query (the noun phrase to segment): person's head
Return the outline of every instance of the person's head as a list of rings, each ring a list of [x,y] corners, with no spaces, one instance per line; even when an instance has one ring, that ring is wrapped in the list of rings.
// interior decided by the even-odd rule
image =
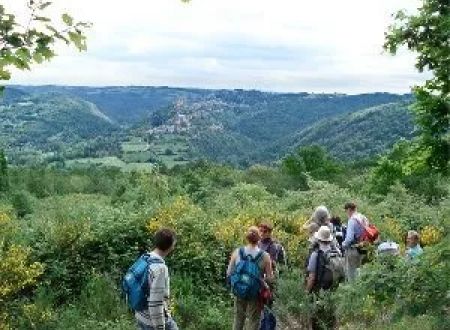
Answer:
[[[333,237],[330,228],[327,226],[321,226],[318,231],[314,234],[314,238],[321,244],[328,245],[333,241]]]
[[[308,233],[309,237],[313,237],[315,233],[319,230],[320,226],[316,223],[315,222],[311,222],[305,225],[304,224],[304,229],[306,229]]]
[[[153,242],[155,247],[159,252],[161,255],[165,256],[171,253],[174,249],[176,242],[176,235],[174,231],[170,229],[165,228],[159,230],[155,233]]]
[[[272,236],[273,228],[269,223],[262,223],[258,225],[259,233],[261,237],[261,239],[266,239],[271,237]]]
[[[314,222],[320,225],[323,225],[329,223],[330,217],[330,213],[326,207],[322,205],[317,207],[312,215],[311,220],[311,222]]]
[[[410,247],[415,247],[418,243],[419,245],[420,240],[420,236],[418,232],[413,230],[409,230],[407,236],[407,246]]]
[[[332,217],[330,220],[331,223],[335,226],[341,226],[342,224],[341,218],[338,216],[334,216],[336,217]]]
[[[248,243],[252,245],[257,245],[261,238],[258,227],[254,226],[251,226],[247,231],[246,236],[245,236]]]
[[[350,217],[355,213],[357,208],[356,204],[352,202],[349,202],[345,204],[344,208],[348,216],[349,217]]]

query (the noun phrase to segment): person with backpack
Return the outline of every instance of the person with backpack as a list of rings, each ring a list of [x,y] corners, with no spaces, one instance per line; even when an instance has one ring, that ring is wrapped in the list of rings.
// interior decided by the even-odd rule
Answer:
[[[311,254],[308,261],[307,270],[306,291],[311,294],[317,293],[322,290],[326,291],[336,288],[339,283],[344,277],[344,272],[342,258],[339,251],[331,244],[334,239],[330,228],[325,225],[320,227],[318,231],[314,235],[318,245]],[[324,315],[325,311],[319,308],[314,314],[311,320],[312,329],[320,329],[322,328],[320,323],[324,323],[332,327],[335,321],[334,319],[334,315]],[[318,322],[320,318],[322,322]]]
[[[174,250],[176,240],[176,236],[175,232],[169,229],[161,229],[155,233],[154,238],[155,249],[149,253],[144,253],[130,268],[123,281],[123,289],[126,295],[129,306],[134,310],[139,330],[178,330],[178,326],[172,318],[168,307],[170,281],[168,269],[165,263],[164,258]]]
[[[268,253],[270,257],[272,262],[272,266],[274,273],[279,273],[280,267],[286,266],[286,258],[285,251],[282,245],[274,239],[272,235],[273,229],[272,225],[265,223],[261,223],[258,227],[261,238],[260,242],[258,243],[258,247],[262,250]]]
[[[345,204],[344,208],[348,216],[347,230],[346,237],[343,242],[342,246],[345,252],[345,264],[346,280],[350,282],[356,279],[358,268],[360,268],[363,258],[364,252],[361,248],[364,243],[372,243],[378,237],[378,233],[375,227],[370,225],[368,219],[363,215],[357,211],[356,203],[350,202]]]
[[[347,228],[346,227],[342,222],[340,217],[339,216],[335,216],[331,218],[330,222],[333,226],[333,234],[336,240],[341,251],[342,252],[343,251],[342,246],[343,241],[345,240]]]
[[[260,301],[260,293],[268,288],[268,283],[272,283],[274,278],[271,259],[269,254],[258,247],[258,244],[261,238],[257,227],[253,226],[248,229],[246,235],[247,245],[235,250],[232,254],[227,271],[227,277],[231,285],[232,291],[235,297],[234,308],[234,321],[233,330],[243,330],[247,320],[247,330],[259,330],[262,316],[262,307]]]

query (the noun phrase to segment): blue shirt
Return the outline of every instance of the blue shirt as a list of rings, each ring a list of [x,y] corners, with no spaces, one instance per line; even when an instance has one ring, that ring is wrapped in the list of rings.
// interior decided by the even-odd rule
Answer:
[[[415,246],[407,249],[406,254],[409,259],[412,260],[416,258],[422,254],[423,252],[423,250],[419,244],[418,244]]]
[[[357,221],[363,221],[364,216],[360,214],[356,213],[352,215],[352,217],[348,220],[346,237],[342,244],[342,247],[346,249],[350,247],[351,245],[356,243],[363,233],[363,228],[361,224]]]

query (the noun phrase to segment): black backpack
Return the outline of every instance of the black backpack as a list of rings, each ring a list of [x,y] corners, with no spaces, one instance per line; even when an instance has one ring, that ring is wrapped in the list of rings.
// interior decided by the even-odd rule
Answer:
[[[344,278],[344,261],[339,252],[333,249],[326,252],[324,252],[320,248],[317,252],[317,263],[315,285],[315,290],[328,290],[336,288],[339,284]]]

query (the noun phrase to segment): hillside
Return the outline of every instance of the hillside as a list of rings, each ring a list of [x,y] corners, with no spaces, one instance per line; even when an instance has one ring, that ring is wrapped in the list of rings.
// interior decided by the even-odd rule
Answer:
[[[69,149],[84,141],[86,145],[95,145],[96,139],[108,137],[116,131],[117,127],[110,118],[98,110],[94,104],[74,97],[56,94],[44,94],[30,96],[24,95],[14,102],[0,106],[0,143],[5,146],[7,150],[14,150],[12,156],[28,151],[40,151],[46,153],[52,153]]]
[[[276,145],[266,150],[269,153],[279,153],[281,149],[288,152],[296,147],[317,144],[323,146],[330,154],[339,159],[345,160],[346,159],[365,158],[383,153],[391,147],[397,141],[402,138],[409,139],[414,136],[414,125],[411,114],[408,109],[408,103],[391,103],[367,109],[353,113],[349,115],[342,115],[328,119],[322,120],[290,137],[279,141]]]

